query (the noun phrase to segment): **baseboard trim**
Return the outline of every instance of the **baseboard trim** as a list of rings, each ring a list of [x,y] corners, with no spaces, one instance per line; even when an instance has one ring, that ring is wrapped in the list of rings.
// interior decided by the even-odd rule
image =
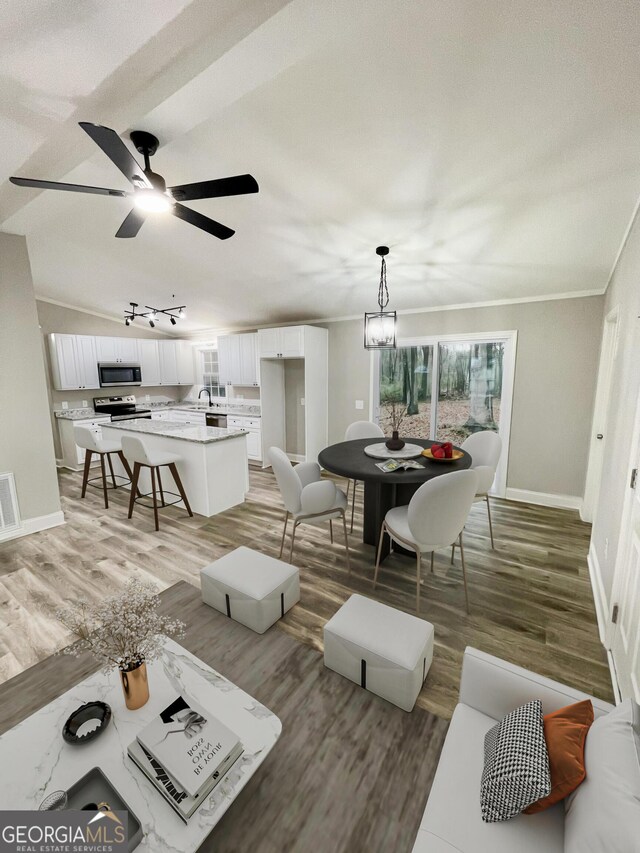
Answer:
[[[286,454],[290,461],[299,463],[306,461],[306,456],[303,454],[288,453]]]
[[[515,501],[535,504],[545,506],[578,510],[579,511],[582,507],[583,500],[582,496],[577,496],[547,493],[511,488],[507,488],[505,494],[506,499]]]
[[[61,525],[65,523],[64,513],[61,511],[37,517],[23,519],[22,524],[19,528],[9,531],[4,534],[0,533],[0,542],[8,541]]]
[[[593,542],[590,545],[587,559],[597,618],[600,639],[603,645],[607,646],[607,641],[609,618],[609,605],[607,599],[597,555]]]

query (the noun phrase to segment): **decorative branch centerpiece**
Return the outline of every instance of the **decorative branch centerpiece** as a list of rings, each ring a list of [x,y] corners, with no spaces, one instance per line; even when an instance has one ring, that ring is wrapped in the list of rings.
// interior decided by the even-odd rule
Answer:
[[[179,638],[184,635],[185,625],[182,621],[170,619],[157,613],[159,601],[155,585],[131,578],[122,591],[106,598],[94,605],[81,604],[76,607],[59,609],[55,616],[79,638],[77,642],[65,649],[65,653],[76,657],[88,650],[102,663],[105,673],[115,668],[119,671],[127,709],[134,710],[143,706],[149,697],[146,663],[159,657],[162,651],[166,634]]]
[[[404,447],[405,443],[399,436],[400,427],[407,416],[407,405],[403,403],[401,399],[391,394],[383,395],[381,402],[381,406],[384,411],[384,421],[390,425],[392,432],[392,437],[386,440],[385,444],[389,450],[395,451],[400,450]]]

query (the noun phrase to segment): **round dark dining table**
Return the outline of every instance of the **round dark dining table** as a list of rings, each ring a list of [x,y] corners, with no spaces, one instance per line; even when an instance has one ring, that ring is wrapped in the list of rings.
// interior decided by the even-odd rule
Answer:
[[[377,547],[381,526],[388,510],[396,506],[407,505],[418,488],[429,479],[455,471],[467,469],[472,465],[471,455],[464,451],[461,459],[444,462],[433,461],[421,456],[416,459],[424,466],[419,469],[398,470],[388,473],[381,471],[375,464],[383,460],[367,456],[364,452],[365,446],[380,443],[380,439],[368,438],[342,442],[327,447],[318,454],[318,462],[324,469],[352,480],[364,481],[363,542]],[[436,442],[430,440],[408,437],[402,437],[405,442],[429,448]],[[390,544],[387,536],[380,557],[385,558],[390,550]],[[395,545],[394,551],[409,553]]]

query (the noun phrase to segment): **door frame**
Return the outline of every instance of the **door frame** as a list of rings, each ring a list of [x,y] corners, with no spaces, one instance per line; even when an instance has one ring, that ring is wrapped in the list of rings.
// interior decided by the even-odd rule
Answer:
[[[594,407],[591,429],[591,435],[584,492],[580,515],[583,521],[592,523],[596,515],[598,503],[604,458],[604,442],[606,438],[608,415],[608,407],[612,384],[614,367],[617,355],[620,325],[618,304],[604,317]],[[598,434],[604,435],[605,439],[596,439]]]
[[[638,458],[640,454],[640,389],[636,406],[632,438],[626,473],[628,478],[619,531],[619,543],[615,563],[609,610],[606,623],[604,645],[609,650],[613,664],[613,669],[616,674],[614,681],[614,689],[619,693],[617,667],[613,650],[617,626],[612,620],[613,607],[619,602],[624,586],[633,543],[634,532],[630,526],[634,500],[637,500],[636,493],[640,486],[640,482],[637,483],[635,489],[629,488],[632,469],[636,467]],[[640,702],[640,695],[636,694],[635,700]]]
[[[504,498],[506,494],[509,451],[518,332],[514,330],[422,336],[398,338],[397,348],[416,346],[434,346],[433,376],[437,376],[439,355],[438,343],[484,343],[501,342],[505,344],[503,360],[503,384],[502,391],[499,434],[503,442],[503,450],[490,494]],[[370,353],[370,372],[369,419],[377,423],[379,414],[379,366],[380,352],[373,349]],[[432,434],[437,416],[437,404],[432,406],[432,419],[431,426]],[[434,384],[432,380],[432,396],[434,389]]]

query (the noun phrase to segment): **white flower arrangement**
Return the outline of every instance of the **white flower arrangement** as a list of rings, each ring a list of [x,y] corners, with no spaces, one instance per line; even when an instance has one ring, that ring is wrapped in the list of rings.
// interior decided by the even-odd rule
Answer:
[[[90,651],[97,658],[102,660],[105,673],[115,667],[125,672],[135,669],[142,663],[156,659],[162,651],[165,634],[179,638],[184,636],[185,624],[179,620],[168,619],[157,612],[159,602],[155,585],[131,578],[122,591],[106,598],[94,605],[81,604],[76,608],[64,608],[56,611],[56,617],[80,639],[63,651],[76,657],[85,651]]]

